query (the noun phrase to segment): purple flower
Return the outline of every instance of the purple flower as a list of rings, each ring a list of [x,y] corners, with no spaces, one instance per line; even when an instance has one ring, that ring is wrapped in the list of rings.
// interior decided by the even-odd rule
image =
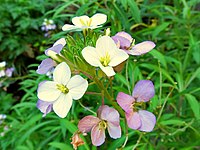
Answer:
[[[50,58],[46,58],[48,59],[43,60],[36,71],[39,74],[45,74],[49,71],[55,66],[57,65],[55,61]],[[59,54],[61,50],[62,50],[66,43],[65,39],[64,38],[60,38],[62,39],[57,40],[52,47],[46,50],[45,49],[45,53],[48,57],[49,56],[48,53],[49,51],[53,51],[58,54]]]
[[[142,131],[148,132],[152,131],[154,127],[156,122],[156,118],[154,114],[145,110],[138,110],[138,106],[141,106],[143,102],[147,102],[148,101],[154,96],[155,92],[153,83],[149,80],[140,80],[135,86],[135,87],[132,93],[132,96],[126,94],[122,92],[119,92],[117,96],[117,102],[122,108],[125,112],[125,116],[127,121],[127,123],[130,128]]]
[[[98,110],[98,117],[92,116],[87,116],[80,120],[78,124],[78,127],[81,132],[86,133],[91,131],[91,134],[92,144],[96,146],[99,146],[105,142],[105,129],[108,128],[108,132],[111,138],[112,137],[114,139],[120,138],[121,136],[121,128],[119,122],[119,113],[113,108],[108,107],[107,105],[102,105]]]
[[[123,32],[119,32],[114,36],[112,36],[112,38],[120,49],[122,49],[127,53],[131,55],[141,55],[146,53],[153,49],[155,46],[155,44],[151,41],[145,41],[138,44],[134,45],[135,40],[133,40],[133,39],[128,33],[121,31]]]
[[[5,72],[5,73],[7,77],[11,77],[13,73],[14,69],[15,68],[7,68]]]
[[[44,117],[49,113],[52,111],[53,103],[40,100],[41,99],[38,99],[37,104],[38,105],[36,105],[39,110],[43,113],[43,117]]]

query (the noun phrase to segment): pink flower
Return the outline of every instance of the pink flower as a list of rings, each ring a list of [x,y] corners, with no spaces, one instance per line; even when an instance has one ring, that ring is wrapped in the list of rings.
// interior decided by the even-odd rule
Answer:
[[[152,50],[155,46],[155,44],[151,41],[145,41],[138,44],[134,45],[135,40],[127,33],[122,31],[123,32],[119,32],[114,36],[112,36],[112,38],[120,49],[123,49],[127,54],[134,55],[141,55],[146,53]]]
[[[105,129],[108,128],[108,132],[111,138],[112,137],[114,139],[120,138],[121,136],[121,128],[119,122],[119,113],[113,108],[108,107],[107,105],[102,105],[98,110],[98,117],[92,116],[87,116],[80,120],[78,126],[79,130],[84,133],[90,132],[91,130],[91,135],[92,143],[93,145],[98,146],[102,145],[105,141]]]
[[[117,102],[122,108],[125,112],[125,116],[127,121],[127,123],[130,128],[142,131],[148,132],[152,131],[154,127],[156,122],[156,118],[155,115],[148,111],[144,110],[138,110],[138,106],[141,106],[143,102],[147,102],[148,101],[154,96],[155,92],[153,83],[149,80],[140,80],[135,86],[135,87],[132,93],[132,96],[126,94],[122,92],[119,92],[117,96]]]

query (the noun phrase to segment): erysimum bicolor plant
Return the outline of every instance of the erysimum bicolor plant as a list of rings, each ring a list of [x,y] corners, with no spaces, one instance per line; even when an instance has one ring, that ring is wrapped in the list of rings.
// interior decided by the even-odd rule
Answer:
[[[85,117],[85,110],[82,115],[82,118],[76,114],[76,118],[81,120],[73,123],[78,124],[78,130],[73,134],[72,143],[75,150],[79,146],[90,143],[89,141],[86,142],[81,139],[82,135],[85,136],[91,131],[91,143],[95,146],[101,146],[105,142],[110,140],[110,138],[106,138],[107,130],[110,137],[114,139],[121,138],[122,134],[129,135],[126,133],[122,132],[120,125],[121,123],[128,132],[127,126],[124,126],[124,119],[119,118],[125,118],[128,125],[131,129],[149,132],[153,130],[156,122],[156,117],[144,108],[146,102],[150,100],[154,96],[155,92],[153,83],[149,80],[140,80],[136,85],[131,96],[121,92],[115,97],[116,88],[113,88],[113,82],[116,82],[115,78],[115,74],[117,74],[116,68],[128,60],[130,55],[138,55],[146,53],[153,49],[156,45],[151,41],[147,41],[134,45],[134,40],[128,33],[120,32],[111,37],[109,28],[104,32],[95,31],[96,28],[100,28],[102,24],[107,21],[107,16],[103,14],[97,13],[90,18],[87,16],[79,16],[72,18],[72,23],[75,25],[66,24],[61,28],[65,31],[82,31],[82,34],[78,33],[78,36],[70,36],[74,34],[72,33],[60,39],[50,48],[45,51],[45,54],[50,57],[44,60],[38,68],[37,73],[43,74],[53,67],[55,67],[53,74],[53,81],[43,81],[39,84],[37,92],[38,99],[37,106],[44,116],[53,110],[59,117],[64,118],[66,117],[72,105],[72,100],[78,100],[81,107],[88,111]],[[99,96],[94,98],[85,97],[84,94],[87,94]],[[85,100],[90,101],[86,105]],[[88,115],[88,113],[92,113],[96,115]],[[97,116],[95,112],[98,107]]]

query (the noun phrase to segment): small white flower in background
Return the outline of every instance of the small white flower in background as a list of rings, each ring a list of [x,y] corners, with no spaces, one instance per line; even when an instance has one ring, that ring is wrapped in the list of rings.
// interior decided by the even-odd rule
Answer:
[[[91,65],[96,67],[100,67],[103,72],[108,76],[112,76],[116,74],[115,73],[113,67],[114,67],[118,65],[127,59],[128,59],[129,55],[125,52],[117,47],[115,43],[110,36],[103,36],[99,38],[96,43],[96,48],[89,46],[86,47],[82,50],[82,54],[85,60]]]
[[[54,112],[60,117],[62,118],[66,117],[72,105],[72,99],[77,100],[81,98],[84,94],[87,89],[88,85],[88,84],[87,80],[86,80],[79,75],[76,75],[71,78],[71,72],[69,66],[64,62],[62,62],[56,67],[53,73],[53,80],[55,81],[45,81],[41,84],[39,84],[38,91],[37,95],[39,99],[46,102],[50,102],[52,103]]]
[[[53,20],[49,19],[49,20],[45,18],[42,25],[41,29],[42,31],[46,31],[47,33],[47,31],[56,29],[56,25],[55,25]]]
[[[2,62],[0,62],[0,68],[2,68],[6,66],[6,62],[4,61]]]
[[[89,17],[85,15],[77,17],[75,17],[72,19],[72,23],[75,25],[65,24],[62,28],[62,30],[65,31],[77,29],[86,29],[88,28],[93,29],[101,27],[100,25],[106,22],[107,20],[107,16],[104,14],[98,13],[94,15],[90,18]]]

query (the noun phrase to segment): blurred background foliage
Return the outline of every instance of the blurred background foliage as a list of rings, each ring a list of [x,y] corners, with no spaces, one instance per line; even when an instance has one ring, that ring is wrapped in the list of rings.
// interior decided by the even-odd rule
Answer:
[[[157,123],[153,132],[149,133],[144,133],[133,130],[129,130],[129,139],[123,150],[139,149],[143,150],[164,149],[170,149],[191,150],[200,148],[200,60],[200,0],[103,0],[105,1],[96,0],[1,0],[0,11],[0,61],[6,61],[8,65],[15,68],[14,76],[10,78],[0,78],[3,85],[0,92],[0,113],[8,115],[6,119],[0,121],[0,141],[0,149],[5,150],[11,149],[20,150],[40,150],[47,149],[51,150],[58,149],[72,149],[70,138],[77,129],[77,123],[83,117],[91,113],[85,109],[76,101],[67,117],[63,119],[58,118],[54,113],[50,113],[44,119],[40,112],[36,107],[37,98],[36,93],[38,83],[48,78],[46,75],[37,75],[35,71],[40,62],[44,57],[44,50],[51,46],[59,37],[66,37],[66,32],[61,31],[61,27],[66,23],[71,24],[72,17],[86,14],[90,16],[98,12],[108,15],[108,20],[102,29],[111,28],[112,35],[120,31],[125,31],[131,34],[137,43],[146,40],[150,40],[156,42],[156,48],[149,53],[142,56],[131,57],[127,63],[127,67],[120,73],[115,76],[113,89],[115,90],[115,95],[120,91],[128,92],[128,85],[132,90],[136,82],[141,79],[150,79],[154,82],[156,90],[156,95],[149,104],[148,109],[157,116]],[[125,141],[125,133],[121,139],[113,140],[108,137],[105,144],[98,148],[91,146],[90,136],[84,137],[86,144],[78,148],[81,150],[87,150],[104,149],[113,150],[122,146]],[[87,107],[96,111],[98,102],[101,98],[97,96],[85,95],[80,101]],[[44,18],[53,20],[57,27],[55,30],[48,32],[48,36],[44,36],[45,33],[41,29]],[[96,86],[90,86],[88,91],[95,91]],[[76,37],[79,33],[70,34]],[[122,128],[124,133],[124,124],[122,123]],[[125,77],[125,69],[127,74]]]

